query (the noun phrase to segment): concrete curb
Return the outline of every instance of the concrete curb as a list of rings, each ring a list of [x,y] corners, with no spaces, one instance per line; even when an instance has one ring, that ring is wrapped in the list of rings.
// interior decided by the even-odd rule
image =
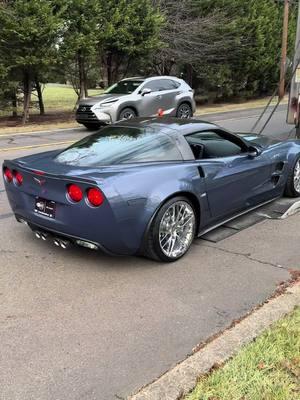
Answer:
[[[155,381],[148,385],[132,396],[128,397],[128,400],[177,400],[195,387],[198,377],[210,371],[213,366],[222,363],[231,357],[244,345],[250,342],[273,323],[285,315],[293,310],[295,306],[300,305],[300,281],[297,284],[287,289],[285,293],[271,300],[248,316],[239,323],[228,330],[194,354],[167,372]]]

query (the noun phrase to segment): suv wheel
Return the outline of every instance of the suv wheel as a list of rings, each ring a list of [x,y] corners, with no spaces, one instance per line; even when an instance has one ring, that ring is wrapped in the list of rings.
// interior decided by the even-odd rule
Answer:
[[[177,118],[186,119],[191,118],[193,115],[192,109],[190,105],[187,103],[183,103],[181,104],[180,104],[177,110],[176,114]]]
[[[135,118],[137,116],[135,111],[131,108],[127,107],[128,108],[125,108],[120,112],[118,120],[124,120]]]

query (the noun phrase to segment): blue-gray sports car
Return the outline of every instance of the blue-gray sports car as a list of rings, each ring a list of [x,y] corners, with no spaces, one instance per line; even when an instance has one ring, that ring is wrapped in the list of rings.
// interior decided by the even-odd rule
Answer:
[[[5,186],[10,205],[18,221],[28,224],[39,239],[51,238],[56,245],[63,247],[73,243],[93,249],[101,249],[111,254],[126,255],[137,254],[168,262],[177,260],[188,251],[194,238],[201,235],[231,219],[285,194],[294,197],[300,196],[300,140],[281,141],[252,134],[233,134],[211,123],[195,120],[184,120],[163,118],[142,118],[120,122],[106,127],[63,150],[57,150],[5,161],[3,167]]]

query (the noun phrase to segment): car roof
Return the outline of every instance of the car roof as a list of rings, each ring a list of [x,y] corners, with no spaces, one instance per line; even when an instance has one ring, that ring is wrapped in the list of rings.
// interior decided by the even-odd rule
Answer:
[[[121,81],[129,81],[133,80],[142,81],[146,79],[147,79],[147,78],[139,76],[135,76],[137,77],[130,77],[122,79]]]
[[[144,77],[138,76],[134,77],[130,77],[122,79],[121,81],[129,81],[133,80],[142,81],[149,81],[159,79],[169,79],[179,81],[183,81],[182,79],[175,76],[161,75],[162,76],[158,75],[156,76],[152,76]]]
[[[196,119],[181,119],[173,117],[149,117],[143,118],[139,117],[134,119],[129,120],[121,121],[113,125],[119,126],[123,126],[137,128],[142,128],[149,127],[153,128],[158,132],[163,130],[166,131],[170,134],[174,133],[175,134],[180,134],[184,136],[192,132],[199,131],[205,131],[211,129],[221,129],[219,126],[209,122]]]

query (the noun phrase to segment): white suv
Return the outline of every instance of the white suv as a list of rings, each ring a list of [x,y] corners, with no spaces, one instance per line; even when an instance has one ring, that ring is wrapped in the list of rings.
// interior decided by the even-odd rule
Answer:
[[[158,77],[144,78],[138,77],[123,79],[106,90],[103,95],[90,97],[79,101],[76,113],[76,121],[90,129],[95,129],[104,124],[109,124],[120,120],[133,118],[138,116],[141,117],[156,116],[159,112],[164,115],[173,116],[180,118],[188,118],[192,117],[196,107],[194,97],[194,92],[188,84],[183,80],[175,77],[167,76],[156,76]]]

